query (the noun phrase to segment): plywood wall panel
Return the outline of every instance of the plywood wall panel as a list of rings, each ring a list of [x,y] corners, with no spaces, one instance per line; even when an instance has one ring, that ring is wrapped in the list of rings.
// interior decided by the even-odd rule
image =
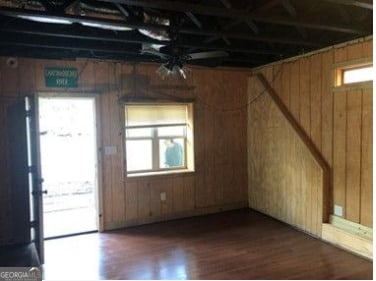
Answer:
[[[373,93],[372,89],[367,89],[363,91],[362,108],[362,121],[361,144],[361,183],[360,206],[360,223],[365,226],[372,227],[373,225],[373,216],[372,218],[373,210],[373,170],[372,172],[373,166],[373,109]]]
[[[1,82],[2,93],[4,93],[4,95],[11,96],[18,96],[18,92],[19,90],[18,86],[19,82],[19,68],[17,67],[12,67],[8,64],[7,60],[10,58],[6,57],[5,57],[0,60],[1,66],[0,78],[1,78],[0,82]]]
[[[366,57],[372,57],[373,55],[373,40],[368,40],[363,43],[363,56]]]
[[[347,92],[339,92],[334,96],[333,117],[333,199],[333,203],[342,207],[345,212],[346,196],[346,155],[347,151],[346,140],[346,130],[347,126],[346,121],[347,97]]]
[[[128,182],[125,188],[125,197],[126,217],[126,221],[130,221],[134,220],[138,218],[138,188],[137,183],[133,182]]]
[[[361,118],[362,90],[348,91],[346,114],[347,112],[346,128],[347,132],[346,133],[346,185],[346,219],[359,223],[360,219],[360,187],[361,165]]]
[[[300,121],[300,114],[299,116],[300,110],[300,93],[299,88],[300,80],[299,82],[300,72],[300,65],[299,61],[296,61],[291,63],[291,67],[290,86],[290,108],[289,106],[290,111],[296,120]]]
[[[7,96],[21,97],[29,93],[73,93],[77,95],[89,93],[98,93],[100,148],[101,199],[103,207],[102,218],[105,228],[145,222],[150,219],[162,219],[184,213],[205,213],[207,206],[219,211],[223,206],[239,204],[243,206],[247,199],[246,142],[246,100],[247,72],[234,70],[215,70],[204,68],[193,68],[186,80],[170,77],[164,80],[154,73],[159,65],[131,65],[124,62],[110,62],[98,60],[79,59],[75,60],[58,60],[20,59],[19,68],[7,71],[6,58],[1,57],[0,62],[0,97]],[[137,86],[142,90],[136,93],[151,97],[164,98],[171,96],[194,99],[195,172],[191,174],[151,177],[126,178],[124,172],[124,155],[122,137],[123,108],[118,102],[118,97],[132,94],[132,88],[124,83],[124,77],[133,73],[147,75],[147,83]],[[45,66],[76,67],[79,73],[79,86],[73,89],[67,88],[49,88],[45,86],[44,73]],[[8,185],[5,175],[0,178],[2,199],[6,202],[6,190],[1,187]],[[2,137],[0,143],[0,155],[6,155],[6,138]],[[151,85],[173,86],[159,91],[152,90]],[[180,86],[189,85],[194,90],[179,90],[172,88],[176,85]],[[114,147],[116,154],[105,154],[105,147]],[[160,192],[166,192],[167,200],[161,203]],[[0,167],[7,174],[7,162],[3,161]],[[5,136],[6,132],[0,122],[0,132]],[[0,209],[4,213],[8,212],[5,207]],[[233,181],[240,185],[235,187]],[[2,230],[6,227],[1,225]]]
[[[311,119],[310,121],[311,115],[311,108],[310,85],[310,71],[311,73],[310,58],[303,58],[299,60],[300,73],[299,88],[299,111],[300,123],[302,127],[309,137],[311,133]]]
[[[265,95],[249,106],[248,132],[249,174],[248,180],[249,184],[249,201],[250,207],[318,236],[320,237],[319,226],[322,222],[322,208],[317,215],[317,201],[318,194],[316,185],[320,182],[319,187],[323,188],[322,182],[323,174],[320,167],[294,129],[269,95]],[[248,90],[257,92],[264,88],[256,85],[255,77],[251,77],[248,82],[254,86],[249,86]],[[312,170],[321,170],[317,174]]]
[[[322,146],[321,147],[322,155],[331,168],[332,167],[333,159],[332,161],[333,155],[333,102],[334,96],[331,91],[333,83],[332,64],[333,66],[333,52],[325,52],[320,54],[322,63],[320,71],[321,79],[321,94],[322,122],[321,121],[322,126],[321,134]]]
[[[102,181],[103,207],[103,218],[105,222],[112,222],[113,220],[112,199],[113,201],[112,188],[112,160],[110,155],[105,155],[105,148],[111,145],[111,136],[110,129],[108,125],[111,121],[110,108],[110,97],[107,95],[100,95],[101,115],[101,136],[102,145],[101,149],[102,157],[101,156],[102,162]]]
[[[19,62],[19,91],[19,95],[22,96],[28,95],[32,95],[35,88],[35,81],[33,78],[35,75],[35,66],[34,61],[33,61],[29,59],[21,59],[20,57]],[[29,79],[24,79],[24,77],[29,77]]]
[[[152,215],[151,210],[151,196],[150,183],[144,180],[145,181],[139,181],[138,184],[138,218],[147,218],[151,216]]]
[[[322,105],[322,79],[321,75],[322,61],[322,54],[318,54],[309,58],[310,60],[310,77],[309,79],[310,83],[309,94],[310,104],[310,136],[316,147],[320,151],[322,151]]]
[[[284,104],[287,108],[290,108],[290,84],[291,68],[291,64],[283,64],[278,66],[274,67],[278,69],[278,76],[279,80],[281,80],[282,87],[280,96]]]
[[[342,218],[366,225],[372,225],[372,156],[372,118],[368,118],[372,110],[372,90],[361,85],[341,90],[334,89],[334,72],[339,63],[343,64],[372,56],[372,38],[370,38],[324,50],[318,53],[275,64],[273,69],[282,68],[281,83],[273,84],[268,73],[270,66],[256,70],[267,76],[273,89],[282,91],[278,95],[300,128],[304,129],[306,137],[312,141],[318,153],[331,170],[330,178],[324,179],[328,184],[330,189],[322,191],[322,175],[313,162],[302,157],[304,148],[299,146],[287,130],[278,131],[277,117],[270,112],[270,104],[258,102],[258,106],[250,106],[248,113],[248,162],[249,204],[259,210],[275,216],[312,233],[321,233],[321,225],[313,222],[327,221],[328,215],[333,213],[333,205],[338,205],[343,208]],[[249,97],[255,96],[259,90],[250,79],[248,89]],[[299,169],[289,161],[291,155],[302,155],[296,159]],[[270,160],[272,156],[285,163],[281,167],[278,162]],[[304,192],[295,187],[306,188],[309,181],[309,191]],[[275,202],[276,198],[287,198],[288,205],[282,200]],[[258,115],[267,118],[268,122],[257,119]],[[294,177],[286,176],[297,173]],[[268,111],[268,118],[264,116]],[[275,139],[279,141],[277,147]],[[285,155],[280,151],[286,151]]]

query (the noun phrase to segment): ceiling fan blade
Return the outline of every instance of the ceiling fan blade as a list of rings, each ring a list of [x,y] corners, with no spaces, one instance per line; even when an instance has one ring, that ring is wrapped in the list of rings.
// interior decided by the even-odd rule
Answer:
[[[140,54],[145,54],[157,56],[163,59],[167,59],[166,60],[170,58],[170,56],[166,54],[165,54],[153,49],[144,49],[140,51],[142,53]]]
[[[204,59],[222,57],[227,57],[229,54],[227,52],[223,51],[207,51],[209,52],[204,52],[190,53],[186,55],[188,60]]]

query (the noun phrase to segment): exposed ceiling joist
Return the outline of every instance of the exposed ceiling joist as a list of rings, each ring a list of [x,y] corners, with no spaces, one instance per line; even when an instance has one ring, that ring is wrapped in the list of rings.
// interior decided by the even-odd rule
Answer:
[[[347,0],[325,0],[325,1],[339,4],[353,6],[366,9],[373,10],[373,5],[372,1],[371,3],[363,1]]]
[[[41,16],[50,17],[56,19],[69,21],[77,23],[88,22],[96,24],[111,25],[121,26],[134,29],[143,28],[150,28],[158,30],[166,30],[167,26],[148,23],[134,22],[105,19],[99,19],[91,17],[74,16],[70,15],[58,16],[44,12],[32,11],[23,11],[19,9],[6,8],[8,9],[0,8],[0,14],[11,15],[29,15],[43,17]],[[223,32],[212,30],[181,28],[179,31],[184,34],[207,36],[216,36],[253,41],[266,42],[294,45],[297,44],[304,46],[320,46],[320,43],[312,42],[305,40],[298,40],[286,38],[271,37],[253,36],[246,33]],[[155,40],[150,40],[146,38],[144,43],[159,43],[164,44],[167,42],[162,42]]]
[[[0,27],[0,31],[39,36],[55,37],[78,40],[82,39],[85,40],[90,40],[95,43],[100,42],[105,42],[122,43],[126,44],[131,43],[135,44],[150,43],[158,43],[169,44],[168,41],[163,42],[151,39],[140,34],[132,34],[122,33],[122,35],[105,32],[100,32],[99,35],[94,35],[87,32],[83,32],[84,29],[75,31],[69,30],[64,31],[54,26],[47,28],[36,28],[28,27],[30,28],[4,27]],[[225,45],[211,44],[204,47],[211,50],[233,51],[237,52],[264,55],[282,55],[278,52],[252,48],[231,48]],[[200,42],[187,41],[181,40],[177,46],[198,49],[202,47],[202,43]],[[38,44],[43,45],[43,40]]]
[[[210,66],[221,66],[252,67],[312,51],[372,34],[372,12],[373,6],[371,0],[229,0],[210,1],[198,0],[28,0],[0,0],[0,56],[8,55],[44,58],[70,58],[81,57],[162,63],[171,69],[170,65],[178,66],[188,58],[189,63]]]
[[[203,15],[227,18],[240,19],[244,21],[250,19],[260,22],[301,27],[306,27],[306,28],[339,32],[357,34],[361,35],[366,33],[365,30],[360,29],[349,26],[330,23],[312,22],[294,19],[288,19],[281,17],[267,17],[250,12],[231,8],[220,8],[194,4],[189,4],[185,2],[158,1],[132,0],[97,0],[102,2],[117,3],[140,7],[144,7],[179,12],[190,12]]]

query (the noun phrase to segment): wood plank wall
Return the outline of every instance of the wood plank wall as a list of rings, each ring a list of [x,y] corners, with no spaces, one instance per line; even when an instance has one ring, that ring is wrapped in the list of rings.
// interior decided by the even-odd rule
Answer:
[[[253,208],[317,236],[321,236],[321,227],[323,219],[326,215],[326,209],[323,205],[323,199],[328,189],[328,167],[318,154],[311,147],[310,141],[302,138],[303,134],[299,129],[299,125],[292,124],[290,120],[294,118],[275,101],[279,97],[271,89],[265,90],[266,85],[262,82],[264,77],[252,76],[249,80],[249,104],[248,124],[249,186],[248,191],[249,205]]]
[[[373,192],[372,181],[372,88],[361,87],[345,91],[333,91],[334,80],[333,69],[334,63],[350,61],[356,59],[372,57],[372,37],[345,45],[338,46],[313,54],[267,66],[259,69],[265,76],[296,120],[312,141],[331,169],[331,181],[330,194],[327,200],[332,214],[334,204],[343,206],[343,218],[372,228],[372,196]],[[295,192],[299,190],[285,184],[287,171],[271,175],[262,174],[277,170],[265,165],[274,164],[287,169],[296,166],[290,159],[292,153],[303,153],[290,138],[286,130],[280,130],[283,122],[273,109],[271,104],[263,95],[249,107],[248,120],[248,140],[249,152],[248,159],[251,170],[249,174],[249,207],[259,209],[282,220],[288,217],[293,221],[300,220],[300,227],[314,234],[319,234],[306,227],[309,218],[305,218],[303,205],[312,210],[316,193],[314,188],[304,196]],[[277,142],[285,152],[281,155],[276,154],[282,164],[272,159],[265,159],[266,156],[277,157],[265,151],[268,141]],[[248,89],[250,98],[256,96],[264,90],[251,81]],[[297,188],[302,188],[298,185],[306,180],[297,175],[295,179]],[[266,193],[259,180],[267,181],[269,188]],[[308,169],[307,162],[301,162],[298,167]],[[268,148],[278,147],[276,143]],[[297,198],[303,198],[299,203]]]
[[[98,105],[99,109],[100,146],[102,197],[101,225],[106,229],[139,224],[178,217],[202,214],[247,206],[247,168],[246,119],[247,113],[246,98],[247,78],[248,72],[233,70],[219,70],[192,67],[187,80],[175,79],[162,80],[154,73],[158,65],[138,65],[134,68],[125,62],[108,62],[95,60],[59,61],[18,58],[18,68],[11,68],[6,65],[6,57],[0,57],[0,155],[1,159],[0,164],[0,244],[10,243],[11,216],[10,195],[6,129],[6,109],[8,105],[27,95],[43,92],[86,94],[99,93]],[[136,90],[137,94],[158,97],[170,96],[195,99],[194,117],[195,129],[195,172],[182,175],[144,177],[128,179],[124,177],[124,151],[121,133],[124,112],[118,102],[119,97],[132,95],[132,90]],[[79,87],[75,89],[64,89],[46,88],[44,80],[44,66],[56,66],[77,67],[79,71]],[[135,70],[147,78],[144,82],[136,85],[136,89],[124,82],[127,76]],[[114,155],[104,155],[103,150],[105,146],[114,146],[118,152]],[[166,192],[166,201],[160,201],[160,192]],[[179,89],[183,85],[191,86],[190,90]]]

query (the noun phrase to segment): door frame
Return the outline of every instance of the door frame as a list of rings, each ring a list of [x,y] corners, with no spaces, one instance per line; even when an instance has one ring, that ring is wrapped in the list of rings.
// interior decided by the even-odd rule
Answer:
[[[63,92],[60,90],[54,92],[48,91],[49,92],[39,91],[35,94],[39,102],[39,98],[50,98],[85,99],[89,99],[93,100],[94,104],[94,120],[95,124],[93,124],[95,129],[95,153],[94,157],[96,170],[96,184],[94,193],[97,213],[97,225],[99,233],[104,231],[103,210],[103,196],[102,173],[102,166],[101,143],[101,132],[100,105],[99,93],[93,92],[90,93],[77,91]],[[40,152],[40,143],[38,139],[38,148]],[[38,116],[38,124],[39,122],[39,114]],[[39,112],[39,105],[37,111]]]

